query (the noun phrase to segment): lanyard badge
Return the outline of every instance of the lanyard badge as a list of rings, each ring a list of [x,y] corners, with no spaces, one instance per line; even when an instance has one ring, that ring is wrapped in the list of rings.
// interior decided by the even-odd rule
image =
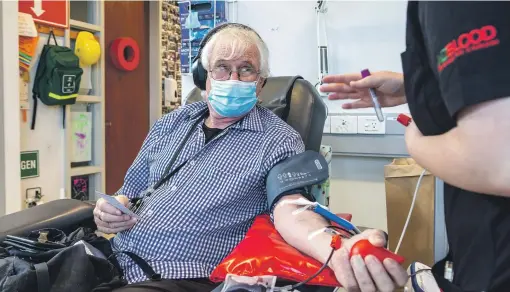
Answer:
[[[135,213],[138,214],[138,212],[143,204],[143,202],[145,198],[150,196],[154,190],[153,187],[150,187],[150,188],[143,192],[142,196],[131,201],[131,205],[129,209]]]

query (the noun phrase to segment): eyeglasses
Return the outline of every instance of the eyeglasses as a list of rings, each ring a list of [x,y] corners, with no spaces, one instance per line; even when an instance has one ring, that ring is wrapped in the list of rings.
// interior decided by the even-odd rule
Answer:
[[[230,79],[233,72],[236,72],[240,81],[255,81],[257,78],[260,72],[256,70],[249,66],[244,66],[236,70],[233,70],[229,67],[224,65],[220,65],[210,70],[211,76],[214,80],[220,81],[224,81]]]

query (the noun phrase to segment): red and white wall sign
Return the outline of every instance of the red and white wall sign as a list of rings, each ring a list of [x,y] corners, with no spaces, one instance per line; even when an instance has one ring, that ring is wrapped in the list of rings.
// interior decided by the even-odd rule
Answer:
[[[45,24],[56,27],[65,28],[69,28],[69,0],[19,0],[19,11],[24,13],[31,14],[35,22]]]

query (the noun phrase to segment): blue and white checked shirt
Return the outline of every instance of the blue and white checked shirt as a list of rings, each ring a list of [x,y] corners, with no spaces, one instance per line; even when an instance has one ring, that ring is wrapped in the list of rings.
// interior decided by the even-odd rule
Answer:
[[[206,144],[201,121],[197,126],[174,163],[173,168],[187,162],[178,172],[149,197],[145,197],[144,202],[137,212],[141,217],[134,227],[117,235],[111,243],[115,251],[130,251],[142,257],[165,279],[201,278],[208,277],[212,271],[233,249],[243,238],[257,215],[268,212],[265,178],[270,169],[281,160],[304,151],[304,146],[300,135],[283,121],[267,109],[257,106],[239,122],[221,133]],[[207,104],[203,101],[184,106],[166,115],[153,125],[139,153],[126,175],[124,184],[118,192],[131,198],[139,197],[162,177],[172,156],[196,121],[201,118],[207,109]],[[126,256],[119,254],[118,259],[129,283],[147,280],[145,276],[135,263]]]

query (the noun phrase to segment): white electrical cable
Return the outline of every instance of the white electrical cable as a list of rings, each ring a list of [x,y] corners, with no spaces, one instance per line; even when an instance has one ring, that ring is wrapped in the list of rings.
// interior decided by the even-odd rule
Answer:
[[[318,77],[318,82],[314,85],[319,93],[324,96],[324,94],[320,92],[319,87],[321,84],[324,77],[329,74],[329,60],[328,43],[327,36],[326,17],[327,11],[326,4],[327,0],[319,0],[315,8],[316,12],[317,45]],[[321,49],[325,47],[325,50]]]
[[[325,2],[324,6],[325,12],[323,13],[322,22],[323,29],[324,35],[324,45],[326,48],[326,65],[327,69],[326,70],[325,75],[329,74],[329,60],[330,55],[329,52],[329,48],[327,32],[327,18],[326,20],[327,14],[327,10],[326,6],[327,4]]]
[[[402,232],[398,243],[395,250],[395,254],[398,254],[398,252],[402,242],[405,235],[406,230],[410,221],[411,216],[413,211],[419,188],[421,184],[421,182],[426,172],[425,168],[420,175],[419,179],[418,179],[416,187],[414,192],[412,201],[408,215]]]
[[[238,1],[234,0],[234,22],[237,22],[238,10],[237,2]]]
[[[321,17],[320,15],[321,13],[319,9],[317,8],[316,7],[316,12],[317,16],[316,20],[317,20],[316,26],[317,34],[317,52],[318,70],[318,74],[319,84],[323,77],[321,71],[321,53],[320,48],[321,44],[321,40],[320,35],[321,37],[320,30],[321,29],[320,22]]]
[[[214,9],[213,10],[213,28],[216,27],[216,20],[217,19],[216,15],[217,17],[216,12],[216,0],[213,0]],[[191,52],[191,49],[190,50]]]

